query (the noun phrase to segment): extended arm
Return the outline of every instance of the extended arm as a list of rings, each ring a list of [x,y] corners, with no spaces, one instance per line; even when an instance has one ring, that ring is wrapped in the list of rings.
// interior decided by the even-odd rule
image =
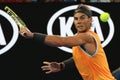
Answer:
[[[32,32],[27,28],[21,28],[20,30],[20,34],[25,37],[31,38],[38,41],[39,42],[44,43],[50,46],[60,47],[63,46],[70,47],[77,46],[81,46],[82,45],[87,53],[91,55],[93,55],[95,53],[96,49],[96,44],[95,40],[91,35],[86,32],[77,33],[76,35],[72,36],[60,37],[62,36],[56,35],[48,35],[41,33]]]
[[[20,34],[22,34],[22,36],[27,37],[33,38],[34,39],[38,41],[38,40],[45,43],[46,44],[52,46],[58,46],[56,47],[64,46],[73,47],[71,46],[82,45],[84,44],[88,41],[85,41],[89,39],[86,39],[86,37],[85,33],[84,33],[80,35],[76,35],[72,36],[62,37],[58,35],[48,35],[40,33],[32,32],[26,28],[22,28],[24,29],[20,29]]]

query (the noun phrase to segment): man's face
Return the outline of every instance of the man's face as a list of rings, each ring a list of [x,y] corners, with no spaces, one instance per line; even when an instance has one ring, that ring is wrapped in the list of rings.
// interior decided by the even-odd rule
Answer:
[[[79,13],[74,14],[74,23],[75,27],[77,30],[77,32],[83,32],[87,31],[90,27],[91,26],[92,18],[89,18],[86,14],[78,12]]]

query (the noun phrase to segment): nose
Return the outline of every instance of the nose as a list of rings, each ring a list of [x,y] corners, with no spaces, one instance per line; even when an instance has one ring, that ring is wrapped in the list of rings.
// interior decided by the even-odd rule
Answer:
[[[81,23],[81,20],[79,19],[76,21],[79,23]]]

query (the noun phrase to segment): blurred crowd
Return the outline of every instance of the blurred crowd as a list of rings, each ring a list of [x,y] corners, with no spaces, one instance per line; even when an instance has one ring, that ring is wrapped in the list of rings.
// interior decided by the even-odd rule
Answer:
[[[120,0],[42,0],[45,2],[120,2]],[[40,0],[38,0],[38,1],[39,1]]]
[[[44,3],[51,2],[120,2],[120,0],[0,0],[0,2],[46,2]]]
[[[0,0],[0,2],[37,2],[39,0]]]

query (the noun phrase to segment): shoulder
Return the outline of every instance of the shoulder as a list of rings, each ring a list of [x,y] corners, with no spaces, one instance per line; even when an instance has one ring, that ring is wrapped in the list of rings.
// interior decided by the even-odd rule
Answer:
[[[80,39],[87,41],[87,42],[91,42],[92,39],[93,41],[93,36],[88,33],[89,32],[85,32],[83,33],[79,33],[75,36],[78,37]]]

